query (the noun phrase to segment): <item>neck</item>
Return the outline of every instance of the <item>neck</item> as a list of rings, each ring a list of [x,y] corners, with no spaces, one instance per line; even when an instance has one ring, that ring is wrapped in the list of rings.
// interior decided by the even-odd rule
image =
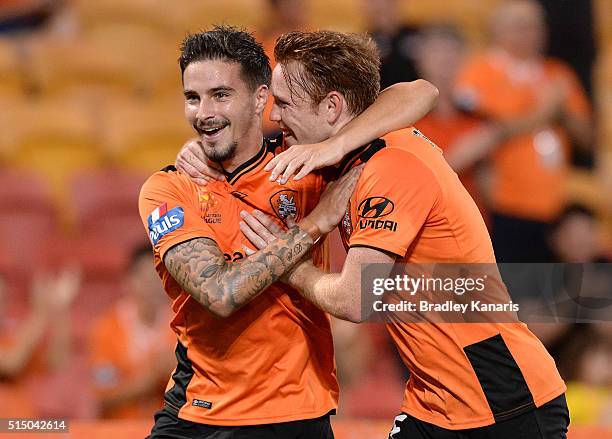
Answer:
[[[253,128],[249,130],[243,137],[238,140],[238,144],[235,155],[230,159],[220,163],[224,170],[229,173],[233,172],[234,170],[254,156],[260,151],[263,140],[263,133],[261,127],[261,118],[259,121],[254,123]]]
[[[345,126],[355,118],[354,116],[350,115],[342,115],[339,120],[334,126],[329,137],[335,136],[342,131],[343,131]]]
[[[534,52],[527,52],[516,50],[511,47],[506,46],[502,45],[498,45],[499,50],[500,50],[513,59],[519,61],[530,61],[535,60],[539,58],[539,54]]]
[[[248,142],[244,148],[242,141],[237,148],[237,151],[234,157],[231,159],[220,164],[226,172],[230,173],[256,155],[260,150],[262,145],[263,139],[263,133],[257,140],[253,140]]]

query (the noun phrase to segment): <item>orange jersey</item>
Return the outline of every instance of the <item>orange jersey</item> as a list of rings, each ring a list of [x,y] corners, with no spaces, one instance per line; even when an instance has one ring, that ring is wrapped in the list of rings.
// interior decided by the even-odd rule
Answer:
[[[428,137],[447,154],[454,148],[456,141],[466,134],[478,128],[483,122],[479,119],[465,114],[458,111],[448,115],[443,115],[433,111],[428,114],[424,117],[416,124],[416,128],[423,132],[427,133]],[[485,218],[485,204],[481,193],[479,193],[476,181],[475,169],[471,168],[463,171],[459,174],[459,178],[470,194],[473,198]],[[396,144],[389,136],[385,136],[385,140],[392,144]],[[390,136],[395,135],[392,132]]]
[[[200,187],[181,174],[172,170],[155,173],[143,186],[140,196],[140,214],[154,246],[156,267],[166,291],[173,301],[174,318],[171,323],[179,341],[176,351],[178,365],[169,384],[165,397],[166,403],[177,410],[180,418],[210,425],[250,425],[275,423],[320,417],[337,407],[338,392],[329,317],[300,296],[298,292],[281,283],[275,283],[227,319],[217,318],[198,303],[175,282],[163,264],[163,256],[172,246],[196,238],[209,238],[215,241],[230,263],[238,263],[244,258],[242,245],[252,246],[241,233],[239,226],[241,210],[251,211],[256,208],[280,220],[288,215],[304,216],[315,206],[323,185],[323,178],[316,173],[298,182],[291,181],[282,187],[268,180],[269,174],[262,169],[280,148],[280,139],[266,140],[258,154],[227,177],[227,182],[214,182],[205,187]]]
[[[567,133],[559,126],[550,126],[531,133],[516,136],[510,139],[493,153],[491,162],[494,178],[491,196],[492,208],[499,213],[540,221],[550,221],[558,215],[565,201],[564,184],[569,168],[569,145]],[[547,60],[529,65],[520,65],[501,52],[492,52],[474,58],[467,63],[459,77],[456,91],[458,104],[469,111],[494,121],[505,121],[530,115],[538,104],[538,94],[555,81],[561,80],[569,86],[564,110],[571,114],[586,118],[590,111],[588,101],[575,74],[562,62]]]
[[[485,426],[544,404],[565,391],[565,386],[557,371],[553,360],[538,339],[521,323],[415,323],[393,322],[386,326],[412,376],[406,384],[403,411],[421,420],[448,429],[464,429]],[[342,225],[343,238],[349,247],[367,246],[395,254],[399,263],[495,263],[495,257],[485,224],[474,202],[444,159],[441,150],[416,129],[401,130],[407,141],[398,146],[386,144],[380,138],[343,165],[345,170],[361,162],[366,162]]]
[[[148,327],[138,321],[136,305],[132,301],[122,300],[96,321],[91,331],[88,351],[94,391],[100,397],[113,395],[128,383],[138,379],[142,374],[143,364],[153,364],[161,355],[165,355],[172,350],[174,337],[167,325],[166,312],[159,320],[154,326]],[[160,382],[158,387],[151,390],[148,394],[116,406],[104,414],[104,418],[121,419],[130,419],[147,418],[164,405],[159,390],[163,391],[165,382]]]
[[[41,375],[48,371],[45,362],[45,354],[44,343],[41,342],[36,348],[34,354],[23,371],[17,376],[11,379],[6,379],[0,380],[0,413],[6,417],[35,417],[38,415],[37,406],[34,402],[36,400],[38,387],[33,385]],[[2,331],[3,335],[0,338],[0,350],[4,350],[9,351],[19,344],[17,337],[8,335],[9,331],[15,334],[19,334],[20,327],[15,328],[11,325],[2,325]]]

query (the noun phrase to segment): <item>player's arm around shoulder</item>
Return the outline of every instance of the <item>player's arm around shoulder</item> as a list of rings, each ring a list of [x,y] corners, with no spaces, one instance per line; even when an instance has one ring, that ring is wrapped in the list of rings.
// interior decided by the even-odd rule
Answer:
[[[214,240],[207,238],[195,238],[177,245],[167,251],[163,260],[169,272],[179,285],[203,306],[217,316],[223,318],[228,317],[259,294],[277,280],[299,260],[311,247],[313,242],[307,233],[297,228],[293,228],[282,234],[276,242],[236,263],[227,263],[223,253]]]
[[[170,172],[156,174],[146,182],[140,193],[139,206],[142,220],[152,242],[155,254],[160,258],[169,273],[179,285],[199,303],[218,317],[228,317],[259,294],[282,275],[312,247],[313,239],[307,233],[299,229],[292,229],[284,232],[277,242],[237,263],[228,263],[217,241],[217,235],[210,225],[201,220],[198,205],[197,189],[183,176]],[[286,251],[284,246],[292,250]]]
[[[367,319],[369,315],[361,307],[361,275],[364,268],[367,264],[389,264],[389,273],[396,256],[380,249],[365,247],[350,248],[341,273],[325,273],[310,261],[302,262],[293,270],[287,278],[289,284],[300,291],[303,296],[322,310],[337,318],[355,323],[359,323]]]

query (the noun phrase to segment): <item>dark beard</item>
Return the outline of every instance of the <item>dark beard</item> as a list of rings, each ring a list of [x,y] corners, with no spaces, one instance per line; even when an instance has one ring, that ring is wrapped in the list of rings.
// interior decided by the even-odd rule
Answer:
[[[230,160],[234,158],[236,154],[238,143],[233,141],[228,147],[228,148],[223,151],[221,151],[215,148],[205,149],[205,153],[208,159],[214,162],[221,164]]]

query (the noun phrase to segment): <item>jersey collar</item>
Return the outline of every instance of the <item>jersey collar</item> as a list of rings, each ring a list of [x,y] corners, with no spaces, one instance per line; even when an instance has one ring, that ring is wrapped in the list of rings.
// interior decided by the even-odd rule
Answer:
[[[355,166],[365,163],[377,152],[386,146],[385,140],[378,138],[372,142],[357,149],[346,156],[338,167],[339,171],[339,176],[343,175]]]

